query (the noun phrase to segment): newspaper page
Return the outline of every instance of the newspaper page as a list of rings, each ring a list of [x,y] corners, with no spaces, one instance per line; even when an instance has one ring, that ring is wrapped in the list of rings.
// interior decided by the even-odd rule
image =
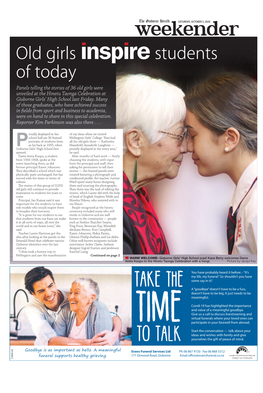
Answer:
[[[258,48],[258,37],[248,33],[238,21],[220,18],[194,19],[178,19],[175,15],[165,19],[140,17],[132,21],[128,34],[93,34],[88,28],[86,35],[10,35],[10,294],[9,359],[12,364],[22,361],[72,361],[109,364],[113,361],[148,362],[165,361],[172,364],[210,361],[220,363],[258,363],[258,331],[257,182],[256,95]],[[193,87],[215,80],[214,85],[216,100],[201,89],[200,106],[192,104]],[[232,249],[228,246],[227,231],[231,229],[227,222],[229,206],[237,194],[235,224]],[[222,93],[223,100],[220,105],[217,100]],[[242,121],[246,130],[238,128]],[[202,103],[206,93],[209,98]]]

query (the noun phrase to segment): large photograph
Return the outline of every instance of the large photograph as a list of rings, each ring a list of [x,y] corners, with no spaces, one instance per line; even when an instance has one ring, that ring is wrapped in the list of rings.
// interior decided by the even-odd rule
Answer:
[[[116,261],[123,262],[122,255],[158,255],[164,259],[169,255],[213,255],[232,256],[247,255],[249,262],[255,262],[257,253],[257,37],[175,38],[112,37],[46,38],[13,37],[11,41],[11,141],[12,193],[11,262],[31,261],[100,262]],[[39,236],[39,223],[45,236]],[[45,177],[46,165],[51,174]],[[37,147],[37,155],[30,154]],[[123,176],[121,165],[123,148]],[[105,221],[105,213],[111,216]],[[236,259],[224,259],[227,263]],[[49,253],[45,247],[49,243]]]
[[[124,153],[123,157],[124,179],[124,254],[198,254],[257,255],[257,38],[209,38],[187,38],[142,40],[137,41],[150,47],[155,56],[147,60],[120,60],[118,64],[116,117],[117,127],[124,130]]]

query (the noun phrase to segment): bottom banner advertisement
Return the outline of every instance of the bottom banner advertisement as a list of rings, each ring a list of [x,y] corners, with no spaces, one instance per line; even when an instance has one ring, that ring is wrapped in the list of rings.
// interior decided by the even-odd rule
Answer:
[[[34,361],[40,360],[45,361],[126,361],[192,361],[210,361],[214,360],[219,361],[226,361],[257,360],[257,346],[221,346],[198,346],[195,350],[185,346],[181,347],[160,347],[152,349],[146,349],[139,346],[133,347],[110,347],[98,348],[76,347],[72,348],[64,347],[43,348],[29,347],[21,347],[14,347],[10,349],[10,359],[19,361],[23,360]]]
[[[71,282],[80,275],[91,277],[100,283],[101,291],[100,302],[94,301],[93,309],[102,304],[110,310],[115,310],[114,315],[119,317],[122,322],[122,331],[114,345],[110,346],[83,344],[74,339],[66,344],[51,345],[48,341],[46,345],[38,345],[39,339],[30,332],[30,325],[23,315],[18,318],[20,311],[11,315],[13,330],[10,334],[10,360],[50,360],[86,360],[90,361],[105,360],[166,360],[213,360],[222,361],[258,360],[257,273],[257,266],[236,265],[232,266],[221,265],[191,266],[145,266],[119,267],[114,266],[107,267],[107,271],[101,266],[82,268],[75,267],[67,268],[57,267],[52,269],[58,283],[71,289],[68,296],[72,299],[72,288],[83,280]],[[11,268],[11,288],[15,299],[18,292],[23,291],[19,287],[25,274],[29,268]],[[46,310],[41,301],[36,305],[34,292],[24,308],[29,310],[33,303],[38,310]],[[71,311],[79,300],[74,299],[73,305],[65,299],[68,314],[64,313],[74,319],[75,313]],[[92,322],[95,331],[98,317],[94,318]],[[86,325],[89,332],[90,319],[88,315]],[[69,338],[73,336],[70,330],[66,330]],[[103,332],[102,318],[99,325]],[[52,327],[57,333],[55,321]],[[26,335],[19,337],[19,331]]]

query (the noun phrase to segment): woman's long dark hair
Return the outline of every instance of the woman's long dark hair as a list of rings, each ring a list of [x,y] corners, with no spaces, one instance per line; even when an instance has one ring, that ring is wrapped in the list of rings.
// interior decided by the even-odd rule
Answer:
[[[243,145],[247,149],[254,152],[257,152],[257,85],[256,81],[247,75],[235,73],[228,73],[217,76],[214,76],[203,82],[193,87],[185,96],[185,102],[188,110],[193,113],[204,126],[213,132],[219,135],[223,134],[229,127],[234,127],[239,131]]]

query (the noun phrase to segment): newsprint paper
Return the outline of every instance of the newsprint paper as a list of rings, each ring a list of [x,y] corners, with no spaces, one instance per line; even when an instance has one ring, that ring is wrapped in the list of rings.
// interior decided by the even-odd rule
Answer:
[[[85,36],[14,35],[10,37],[10,179],[11,198],[10,219],[10,360],[104,362],[119,360],[130,361],[186,361],[253,362],[258,361],[258,283],[256,219],[257,174],[248,195],[250,212],[246,211],[236,223],[233,253],[228,252],[227,227],[228,210],[237,185],[226,169],[202,174],[201,154],[210,156],[210,168],[232,156],[232,151],[218,151],[221,138],[206,143],[198,134],[193,134],[192,125],[180,118],[176,130],[159,129],[159,141],[150,143],[140,127],[141,116],[151,129],[155,117],[165,118],[159,91],[142,89],[141,95],[136,94],[139,85],[131,85],[123,103],[128,106],[124,118],[133,110],[139,122],[120,127],[116,120],[117,79],[127,75],[146,75],[148,83],[160,79],[179,89],[187,96],[192,87],[213,76],[229,73],[246,75],[255,84],[257,79],[257,36],[243,34],[242,26],[228,19],[180,20],[175,17],[168,19],[135,19],[130,35],[93,35],[89,28]],[[180,152],[170,165],[177,165],[176,175],[155,177],[156,168],[164,166],[170,147]],[[233,132],[234,125],[230,123],[223,132],[230,149],[242,143],[239,130]],[[129,177],[128,171],[135,172],[147,182],[137,190],[132,187],[138,181]],[[156,238],[151,219],[156,223],[162,239]],[[256,155],[254,151],[249,157],[256,171]],[[188,133],[179,142],[178,129]],[[143,210],[137,209],[137,199],[145,203]],[[198,137],[204,142],[197,156]],[[128,221],[133,235],[128,234],[124,216]],[[126,171],[126,158],[134,163]],[[41,271],[47,274],[32,279],[33,275]],[[127,189],[132,195],[127,208]],[[148,172],[141,173],[148,162]],[[139,154],[133,153],[136,142]],[[215,114],[221,108],[213,107]],[[135,137],[129,139],[132,129]],[[206,132],[211,132],[206,124]],[[139,248],[135,249],[135,239]]]

